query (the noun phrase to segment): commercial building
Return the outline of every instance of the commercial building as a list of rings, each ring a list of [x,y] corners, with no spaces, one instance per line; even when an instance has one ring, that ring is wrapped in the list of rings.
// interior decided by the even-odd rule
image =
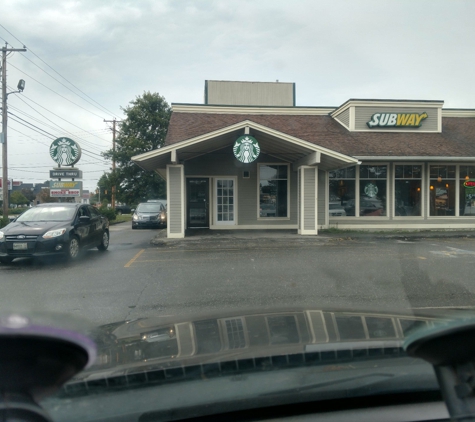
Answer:
[[[133,161],[144,169],[158,172],[167,182],[168,206],[168,237],[184,237],[187,228],[206,227],[213,229],[296,229],[301,235],[316,235],[319,229],[328,228],[381,230],[386,229],[475,229],[475,109],[443,109],[443,101],[414,100],[351,99],[338,107],[295,107],[295,83],[279,83],[205,81],[205,104],[174,104],[165,147],[134,157]]]

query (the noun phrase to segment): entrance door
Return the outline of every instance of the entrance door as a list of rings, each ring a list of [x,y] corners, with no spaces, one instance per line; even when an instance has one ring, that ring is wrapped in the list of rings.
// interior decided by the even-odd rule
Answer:
[[[209,178],[187,178],[187,228],[205,228],[209,227]]]
[[[235,215],[236,217],[235,208],[235,195],[236,191],[235,180],[234,178],[220,178],[215,180],[215,195],[216,199],[215,204],[215,225],[235,225]]]

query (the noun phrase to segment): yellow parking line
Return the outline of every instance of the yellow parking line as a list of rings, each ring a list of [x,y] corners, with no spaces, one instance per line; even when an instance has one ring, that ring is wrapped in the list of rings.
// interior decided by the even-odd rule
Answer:
[[[143,249],[141,250],[128,262],[127,263],[124,267],[130,267],[135,261],[145,250],[146,249]]]

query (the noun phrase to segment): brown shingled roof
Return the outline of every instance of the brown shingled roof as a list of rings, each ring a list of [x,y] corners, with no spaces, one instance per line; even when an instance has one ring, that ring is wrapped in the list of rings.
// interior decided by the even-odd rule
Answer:
[[[364,132],[350,132],[329,116],[309,115],[273,115],[251,114],[185,113],[173,112],[171,118],[165,145],[170,145],[208,133],[243,121],[248,120],[309,142],[351,156],[418,156],[475,157],[475,118],[443,117],[443,133],[426,133],[408,132],[404,133]]]

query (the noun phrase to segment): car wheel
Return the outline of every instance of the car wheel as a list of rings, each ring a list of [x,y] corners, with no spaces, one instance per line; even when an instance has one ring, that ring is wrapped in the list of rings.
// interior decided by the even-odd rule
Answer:
[[[104,231],[101,242],[97,247],[100,251],[104,251],[108,249],[109,243],[109,233],[108,231]]]
[[[136,226],[132,226],[133,231],[134,230],[138,228]]]
[[[12,262],[14,258],[7,257],[4,257],[0,258],[0,263],[5,264],[10,264]]]
[[[79,240],[77,237],[73,236],[68,243],[67,256],[68,259],[72,260],[76,259],[79,255],[80,246],[79,245]]]

